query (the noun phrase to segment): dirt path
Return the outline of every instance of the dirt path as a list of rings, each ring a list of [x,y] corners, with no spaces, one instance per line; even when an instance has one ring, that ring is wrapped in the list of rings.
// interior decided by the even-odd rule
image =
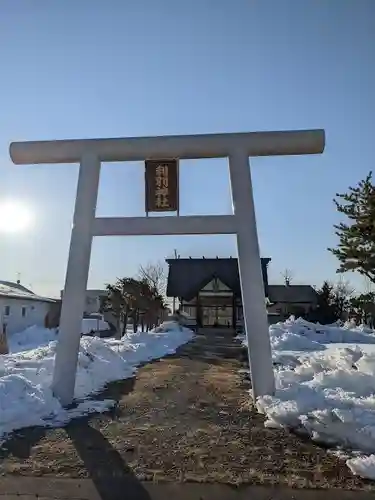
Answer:
[[[221,337],[208,334],[180,348],[176,355],[145,366],[138,371],[136,378],[112,385],[101,395],[118,399],[117,409],[109,415],[77,420],[64,429],[30,429],[16,435],[0,451],[0,474],[7,475],[109,478],[135,477],[140,480],[190,482],[214,482],[232,484],[280,485],[307,488],[372,489],[372,484],[352,476],[345,463],[324,450],[281,430],[266,429],[263,424],[263,418],[251,407],[247,384],[240,375],[242,348],[225,336]]]

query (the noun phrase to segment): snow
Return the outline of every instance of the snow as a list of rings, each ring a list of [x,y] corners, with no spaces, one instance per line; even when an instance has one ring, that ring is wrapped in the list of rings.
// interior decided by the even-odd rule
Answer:
[[[12,353],[29,350],[39,347],[47,345],[51,342],[57,339],[57,330],[53,329],[48,329],[39,327],[34,325],[34,326],[29,327],[22,332],[13,334],[8,337],[8,343],[9,351]]]
[[[28,350],[47,345],[52,341],[57,340],[58,333],[56,329],[45,329],[34,325],[19,333],[9,336],[8,341],[10,352],[14,353],[16,352]],[[98,330],[109,330],[110,328],[108,323],[102,319],[90,318],[84,318],[82,321],[81,334],[88,334],[92,331],[96,332]]]
[[[327,443],[339,450],[349,451],[350,455],[346,462],[353,474],[375,479],[375,331],[365,327],[357,327],[349,323],[342,325],[322,325],[310,323],[304,320],[292,318],[285,322],[270,326],[269,332],[273,355],[276,386],[276,395],[258,398],[256,403],[259,411],[266,414],[266,427],[283,427],[303,432],[313,440]],[[76,407],[64,410],[50,391],[58,332],[32,327],[9,338],[10,354],[0,356],[0,443],[12,431],[29,426],[61,426],[73,418],[94,412],[104,412],[116,403],[111,400],[98,401],[92,398],[109,382],[131,377],[141,363],[175,352],[178,346],[190,340],[194,333],[170,320],[151,332],[128,332],[121,340],[81,337],[75,391]],[[97,319],[91,319],[95,324],[97,329]]]
[[[170,321],[156,331],[129,333],[120,340],[102,339],[95,337],[81,337],[75,391],[76,407],[69,409],[64,409],[53,395],[51,389],[52,375],[58,335],[55,330],[50,330],[33,327],[11,337],[9,342],[10,354],[0,356],[0,444],[10,432],[25,427],[37,425],[42,426],[61,426],[74,418],[94,412],[104,412],[116,403],[112,400],[96,401],[91,398],[110,382],[131,377],[141,363],[174,353],[178,346],[187,342],[193,337],[193,332]]]
[[[351,450],[351,457],[347,461],[348,466],[354,474],[375,479],[375,332],[365,326],[357,327],[349,323],[342,325],[322,325],[310,323],[304,320],[292,318],[285,322],[270,326],[269,330],[275,372],[276,392],[274,396],[259,397],[256,402],[258,410],[266,415],[265,426],[270,427],[283,427],[303,432],[313,440],[331,445],[340,449]],[[244,345],[246,340],[242,338]]]
[[[30,290],[17,283],[8,282],[0,280],[0,296],[11,298],[23,299],[34,300],[44,302],[55,302],[55,300],[50,298],[42,297],[35,294]]]

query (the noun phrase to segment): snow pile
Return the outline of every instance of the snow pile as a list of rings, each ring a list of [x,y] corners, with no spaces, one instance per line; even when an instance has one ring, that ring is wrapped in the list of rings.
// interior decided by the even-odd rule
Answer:
[[[51,329],[43,328],[35,326],[31,326],[22,332],[14,334],[8,337],[8,344],[10,352],[14,353],[27,350],[33,349],[39,346],[44,346],[57,339],[57,329]]]
[[[346,323],[341,327],[338,325],[322,325],[309,322],[301,318],[295,319],[292,317],[283,323],[280,322],[269,327],[270,338],[271,346],[274,351],[287,351],[325,350],[325,344],[334,343],[342,343],[375,344],[375,337],[374,332],[367,327],[355,327],[350,323]],[[244,345],[248,345],[244,336],[239,336]]]
[[[286,351],[299,350],[303,351],[318,350],[323,350],[326,348],[317,341],[312,339],[304,331],[300,331],[291,328],[289,329],[287,325],[278,323],[278,324],[270,326],[270,336],[271,346],[273,351]]]
[[[343,347],[298,357],[294,367],[286,366],[276,369],[276,393],[274,397],[268,396],[257,399],[257,409],[268,417],[265,425],[275,427],[279,426],[297,429],[309,435],[312,439],[348,449],[358,450],[367,453],[375,453],[375,352],[366,353],[364,349]],[[353,472],[363,474],[361,467],[361,457],[347,461],[349,466]],[[371,476],[375,478],[375,466]]]
[[[350,344],[375,344],[375,337],[374,332],[367,327],[361,326],[356,328],[352,323],[348,322],[341,326],[337,324],[331,325],[322,325],[309,322],[301,318],[295,319],[292,317],[286,321],[274,324],[269,327],[270,340],[274,362],[283,364],[283,360],[287,358],[292,361],[290,354],[309,351],[322,351],[327,349],[327,344],[335,344],[339,343]],[[241,340],[243,345],[247,345],[247,339],[242,335],[236,337]]]
[[[75,398],[80,402],[74,409],[64,410],[52,393],[51,386],[56,345],[56,332],[34,327],[12,337],[12,354],[0,356],[0,443],[10,431],[33,425],[59,426],[73,418],[93,412],[105,411],[116,403],[112,400],[96,401],[87,398],[99,391],[109,382],[133,376],[139,364],[174,352],[180,345],[189,341],[193,335],[191,331],[170,322],[162,331],[144,333],[140,332],[129,334],[121,340],[107,339],[100,339],[96,337],[83,337],[80,344],[75,391]],[[33,345],[32,350],[27,346]],[[22,351],[22,346],[27,348]],[[36,347],[37,342],[41,343]]]
[[[353,327],[352,323],[346,323],[342,328],[338,325],[322,325],[309,322],[301,318],[296,320],[292,317],[283,323],[279,323],[270,326],[270,336],[272,347],[277,350],[306,350],[302,343],[306,340],[306,346],[310,345],[309,350],[314,350],[313,347],[320,348],[315,344],[340,343],[375,344],[375,336],[371,335],[372,331],[365,331],[364,327],[360,328]],[[280,337],[285,340],[279,342]]]
[[[9,350],[13,353],[28,350],[47,345],[58,338],[58,329],[52,329],[42,328],[34,325],[34,326],[29,327],[23,331],[9,336],[8,340]],[[84,318],[82,321],[81,334],[88,334],[92,331],[105,330],[109,330],[110,328],[108,323],[102,319],[90,318]]]
[[[373,331],[366,327],[356,327],[350,323],[342,325],[325,325],[313,324],[301,319],[296,320],[292,318],[285,322],[270,326],[269,331],[275,366],[276,395],[272,397],[268,395],[257,399],[257,409],[267,416],[265,426],[290,428],[306,434],[314,440],[357,452],[346,462],[354,474],[375,479],[375,336]]]

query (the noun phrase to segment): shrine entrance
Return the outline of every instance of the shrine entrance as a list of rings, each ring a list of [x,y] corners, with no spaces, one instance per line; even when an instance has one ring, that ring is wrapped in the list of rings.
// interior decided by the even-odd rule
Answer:
[[[10,156],[15,164],[29,164],[80,163],[73,224],[60,322],[60,327],[54,368],[53,391],[63,405],[69,405],[73,401],[82,321],[93,237],[106,236],[233,234],[237,236],[238,259],[245,330],[247,335],[249,360],[254,398],[274,393],[275,387],[262,273],[260,259],[251,177],[248,156],[294,155],[323,153],[325,138],[323,130],[266,132],[158,137],[18,142],[10,144]],[[233,215],[188,216],[178,216],[178,159],[217,158],[229,158],[229,170],[233,204]],[[101,162],[115,162],[119,161],[145,161],[146,212],[177,211],[177,217],[95,217]]]
[[[198,295],[199,311],[200,316],[199,320],[202,327],[217,327],[232,328],[235,321],[234,314],[234,295],[232,290],[217,277],[213,277],[211,281],[199,291]]]
[[[212,305],[208,306],[202,306],[202,327],[210,327],[233,328],[233,307],[225,305]]]

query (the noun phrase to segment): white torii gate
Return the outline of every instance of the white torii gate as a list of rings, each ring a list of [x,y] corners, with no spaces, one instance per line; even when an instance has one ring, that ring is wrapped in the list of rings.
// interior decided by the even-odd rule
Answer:
[[[324,129],[300,131],[263,132],[160,137],[16,142],[10,144],[10,156],[15,164],[80,163],[79,175],[73,223],[63,299],[53,381],[53,391],[63,405],[69,405],[73,400],[82,320],[90,262],[92,240],[94,236],[237,234],[238,258],[245,328],[248,342],[248,350],[254,398],[262,395],[273,394],[275,389],[264,289],[255,216],[249,156],[297,155],[322,153],[325,145]],[[233,205],[233,215],[158,217],[95,217],[101,162],[126,161],[143,161],[147,159],[163,159],[172,158],[185,159],[228,157]]]

